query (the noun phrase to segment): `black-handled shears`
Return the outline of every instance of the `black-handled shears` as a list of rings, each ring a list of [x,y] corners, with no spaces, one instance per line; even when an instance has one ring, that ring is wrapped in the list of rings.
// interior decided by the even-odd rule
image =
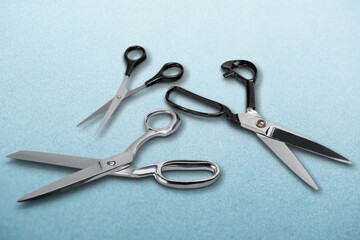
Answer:
[[[127,48],[124,54],[124,58],[126,63],[126,68],[125,75],[120,87],[117,92],[116,95],[101,107],[77,125],[78,126],[82,124],[97,115],[105,111],[106,111],[105,115],[102,120],[96,132],[100,132],[102,128],[110,118],[114,112],[123,100],[144,89],[158,83],[169,82],[173,82],[179,80],[182,76],[184,72],[184,68],[181,64],[174,62],[167,63],[163,65],[163,66],[157,74],[148,80],[142,85],[136,88],[129,90],[126,85],[129,78],[131,74],[138,65],[143,62],[146,58],[146,52],[144,48],[140,46],[132,46]],[[140,53],[140,56],[135,59],[130,58],[130,54],[135,52]],[[177,71],[174,74],[169,72],[170,69]]]
[[[165,98],[170,105],[176,108],[191,114],[206,117],[217,117],[224,116],[236,124],[251,131],[257,135],[279,158],[286,165],[299,177],[317,191],[318,187],[312,178],[296,157],[288,147],[287,144],[306,150],[343,163],[351,163],[349,160],[328,148],[316,142],[301,136],[287,129],[281,127],[261,117],[255,109],[255,95],[254,88],[257,76],[257,70],[255,65],[249,61],[241,60],[234,60],[223,63],[221,67],[224,71],[224,78],[234,78],[246,86],[247,90],[247,109],[245,113],[234,113],[226,106],[220,103],[203,97],[177,86],[171,87],[166,93]],[[173,92],[206,105],[216,110],[212,113],[199,111],[185,107],[177,103],[170,97]],[[240,68],[246,69],[253,73],[252,78],[246,78],[234,70]]]

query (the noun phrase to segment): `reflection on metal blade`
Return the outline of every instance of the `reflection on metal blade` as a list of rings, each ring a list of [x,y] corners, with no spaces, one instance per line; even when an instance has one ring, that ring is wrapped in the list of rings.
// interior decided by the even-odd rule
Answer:
[[[351,161],[350,161],[344,157],[328,148],[324,146],[313,141],[290,132],[283,129],[275,128],[272,134],[271,138],[279,140],[279,141],[287,143],[303,149],[323,156],[327,157],[331,159],[345,163],[351,164]]]
[[[100,164],[96,164],[70,175],[50,184],[35,191],[19,199],[18,202],[20,202],[37,199],[43,197],[53,194],[57,192],[66,190],[73,187],[81,185],[92,180],[94,180],[102,176],[106,175],[109,170],[108,168],[104,171]]]
[[[318,187],[312,178],[296,157],[286,145],[285,143],[275,140],[269,138],[265,136],[258,134],[256,135],[277,155],[283,163],[287,166],[298,176],[309,185],[315,189],[316,190],[318,190]]]
[[[97,159],[81,157],[67,155],[57,154],[48,153],[32,151],[21,151],[14,153],[7,156],[7,157],[22,160],[35,162],[48,164],[67,167],[76,168],[82,169],[91,166],[101,160]]]

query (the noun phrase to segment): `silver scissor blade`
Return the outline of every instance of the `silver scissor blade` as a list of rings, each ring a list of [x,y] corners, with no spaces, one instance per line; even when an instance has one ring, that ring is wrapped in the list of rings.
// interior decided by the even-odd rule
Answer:
[[[131,162],[133,158],[133,154],[128,152],[124,152],[115,156],[102,160],[99,162],[72,174],[48,185],[37,190],[23,197],[18,200],[20,202],[41,198],[57,192],[66,190],[89,182],[113,173],[120,170],[128,167]]]
[[[7,157],[15,159],[29,161],[54,165],[59,166],[75,168],[82,169],[90,166],[97,163],[101,159],[97,159],[81,157],[67,155],[47,153],[42,152],[30,151],[18,151],[7,156]]]
[[[341,155],[322,145],[316,142],[296,134],[286,130],[287,129],[283,129],[275,127],[271,136],[271,138],[281,141],[311,152],[317,154],[330,158],[330,159],[345,163],[351,164],[351,161],[347,159]]]
[[[32,151],[21,151],[8,155],[7,157],[19,160],[28,161],[39,163],[48,164],[56,166],[69,167],[71,168],[82,169],[86,168],[100,161],[100,159],[73,156],[69,155],[56,154],[40,152]],[[111,174],[113,176],[122,176],[129,177],[134,170],[131,166],[129,167],[118,171]]]
[[[125,98],[121,98],[115,97],[112,101],[112,102],[108,109],[99,126],[96,132],[97,133],[99,133],[103,127],[110,118],[116,109],[122,101]]]
[[[109,108],[111,104],[113,99],[111,99],[101,107],[86,118],[77,125],[77,127],[99,114],[105,111]]]
[[[79,171],[52,183],[33,192],[19,199],[18,202],[21,202],[41,198],[53,194],[57,192],[63,191],[89,182],[105,176],[111,174],[122,167],[126,168],[126,165],[121,162],[128,163],[132,161],[128,158],[124,158],[124,159],[120,161],[113,166],[102,167],[101,162],[99,162]]]
[[[54,193],[68,189],[72,187],[78,186],[85,183],[96,179],[102,176],[106,175],[109,169],[104,170],[100,164],[95,164],[89,167],[88,167],[68,176],[39,189],[31,193],[24,196],[17,201],[20,202],[37,199],[43,197],[47,196]]]
[[[309,185],[316,190],[318,190],[318,187],[312,178],[293,153],[292,152],[286,145],[285,143],[275,140],[269,138],[260,134],[257,134],[258,137],[277,155],[283,163],[287,166],[298,176]]]

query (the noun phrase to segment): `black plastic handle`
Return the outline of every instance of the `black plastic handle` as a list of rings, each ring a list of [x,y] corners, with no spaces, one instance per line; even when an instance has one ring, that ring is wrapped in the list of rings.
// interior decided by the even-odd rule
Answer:
[[[178,80],[183,76],[184,70],[183,66],[181,64],[174,62],[170,62],[172,63],[166,63],[155,76],[145,82],[146,87],[149,87],[155,84],[165,82],[173,82]],[[172,68],[180,70],[174,75],[168,75],[164,72]]]
[[[250,108],[255,109],[255,96],[254,87],[257,77],[257,69],[255,65],[252,62],[244,60],[231,60],[233,61],[228,61],[222,64],[221,67],[225,72],[223,75],[225,78],[232,77],[244,84],[246,85],[247,91],[247,108]],[[253,75],[251,78],[246,78],[244,77],[240,74],[234,71],[235,68],[241,68],[246,69],[251,71]]]
[[[146,52],[144,48],[140,46],[135,45],[133,46],[129,46],[131,47],[127,48],[124,54],[124,58],[126,62],[127,66],[126,70],[125,75],[130,76],[130,75],[136,66],[143,62],[146,58]],[[141,56],[136,59],[130,59],[129,56],[128,56],[130,52],[134,52],[132,51],[139,51],[141,52]]]
[[[212,100],[203,97],[187,90],[178,86],[172,86],[166,93],[165,98],[168,103],[175,108],[188,113],[199,116],[206,117],[214,118],[215,117],[225,116],[229,119],[237,123],[239,123],[239,121],[236,115],[229,108],[222,104]],[[212,113],[202,112],[190,109],[179,105],[170,99],[170,96],[172,92],[176,92],[182,95],[209,106],[216,109],[218,111],[214,113]]]

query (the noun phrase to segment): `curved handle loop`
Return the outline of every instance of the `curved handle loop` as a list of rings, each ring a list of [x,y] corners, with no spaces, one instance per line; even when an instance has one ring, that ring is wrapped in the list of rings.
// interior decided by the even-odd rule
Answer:
[[[188,113],[199,116],[206,117],[214,118],[215,117],[225,116],[229,119],[238,123],[239,123],[239,121],[236,115],[226,106],[220,103],[206,98],[196,94],[178,86],[172,86],[166,93],[165,98],[168,103],[175,108]],[[216,109],[218,111],[213,113],[202,112],[190,109],[180,105],[176,103],[172,100],[170,98],[171,93],[174,93],[172,92],[176,92],[191,99]]]
[[[155,84],[165,82],[173,82],[178,80],[183,76],[184,70],[183,66],[180,64],[176,62],[172,62],[170,63],[166,63],[155,76],[145,82],[146,87],[149,87]],[[177,73],[173,75],[171,74],[167,74],[166,71],[171,69],[177,69],[178,71]]]
[[[210,185],[214,183],[218,179],[220,171],[219,167],[214,163],[209,161],[189,160],[171,160],[173,161],[168,161],[160,163],[156,165],[156,171],[154,175],[155,179],[161,184],[167,187],[175,188],[180,189],[192,189],[205,187]],[[179,181],[169,180],[168,178],[164,177],[162,173],[168,171],[210,171],[212,174],[212,176],[203,179],[186,181]]]
[[[180,122],[180,119],[178,115],[174,112],[173,111],[160,109],[153,112],[152,112],[146,116],[144,122],[147,130],[153,131],[154,132],[158,135],[165,136],[167,136],[171,134],[176,131],[179,126]],[[168,125],[161,128],[157,128],[150,126],[149,121],[153,116],[159,115],[161,114],[166,114],[171,115],[172,119],[170,123]]]
[[[255,65],[251,62],[246,60],[232,60],[226,62],[221,65],[221,67],[225,72],[223,75],[225,78],[232,77],[236,79],[245,84],[249,82],[253,82],[255,84],[257,77],[257,69]],[[245,69],[250,70],[253,74],[251,78],[246,78],[240,74],[234,71],[235,68],[241,68]]]
[[[257,77],[257,69],[255,65],[252,62],[244,60],[231,60],[233,61],[228,61],[222,64],[221,67],[225,72],[223,75],[225,78],[232,77],[238,80],[242,83],[245,84],[247,91],[247,107],[248,111],[250,109],[255,110],[255,94],[254,87]],[[252,78],[246,78],[234,71],[235,68],[242,68],[250,70],[253,74]]]
[[[170,135],[176,131],[180,125],[180,117],[174,112],[170,110],[165,110],[161,109],[150,113],[146,116],[144,121],[147,131],[140,137],[129,146],[126,151],[135,154],[142,145],[146,142],[155,137],[166,137]],[[172,116],[172,121],[166,126],[161,128],[157,128],[150,126],[149,121],[150,118],[154,116],[161,114],[167,114]]]
[[[135,45],[133,46],[129,46],[131,47],[127,48],[124,54],[124,58],[126,62],[127,66],[125,74],[126,76],[130,76],[130,75],[137,65],[138,65],[143,62],[146,58],[146,52],[144,48],[140,46]],[[141,56],[136,59],[130,59],[129,56],[130,52],[134,52],[132,51],[140,51],[141,55]]]

